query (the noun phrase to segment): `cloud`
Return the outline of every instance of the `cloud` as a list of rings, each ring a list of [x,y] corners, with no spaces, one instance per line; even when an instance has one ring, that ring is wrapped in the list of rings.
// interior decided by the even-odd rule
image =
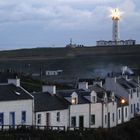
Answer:
[[[117,7],[125,13],[122,15],[121,24],[121,31],[130,32],[139,30],[140,20],[140,12],[139,7],[140,1],[136,0],[99,0],[0,0],[0,30],[7,30],[11,28],[18,30],[21,28],[27,28],[29,25],[28,30],[36,30],[38,33],[37,27],[40,28],[49,34],[49,31],[56,31],[60,33],[65,32],[75,31],[79,32],[85,32],[86,35],[88,32],[93,33],[94,37],[99,38],[106,38],[106,36],[111,36],[111,20],[109,16],[109,10],[112,6],[113,8]],[[106,32],[110,32],[107,35]],[[55,37],[57,41],[57,37],[53,36]]]

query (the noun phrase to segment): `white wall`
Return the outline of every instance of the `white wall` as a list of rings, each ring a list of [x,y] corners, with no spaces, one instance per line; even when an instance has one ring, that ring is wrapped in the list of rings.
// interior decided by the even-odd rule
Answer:
[[[130,120],[130,117],[129,117],[129,106],[123,106],[123,107],[119,107],[117,108],[117,124],[120,124],[124,122],[126,122]],[[127,116],[125,115],[125,109],[127,108]],[[119,110],[120,110],[120,118],[119,118]],[[123,120],[122,120],[122,113],[123,113]],[[122,122],[122,121],[124,121]],[[123,109],[123,110],[122,110]]]
[[[1,101],[0,104],[0,113],[4,113],[4,125],[9,125],[9,116],[10,112],[15,112],[15,125],[19,125],[22,124],[21,119],[21,117],[22,111],[26,111],[26,123],[24,124],[29,125],[33,125],[33,100],[20,100],[16,101],[3,101],[5,102]]]
[[[109,102],[108,105],[108,109],[107,110],[109,114],[110,112],[110,127],[112,127],[116,126],[117,122],[116,120],[117,110],[117,104],[115,101],[113,105],[113,102]],[[114,122],[113,119],[113,112],[114,114]]]
[[[76,127],[79,127],[79,116],[83,116],[84,118],[84,127],[89,127],[89,104],[78,104],[76,105],[71,105],[70,108],[70,125],[71,123],[71,117],[74,117],[75,115],[76,119]]]
[[[97,128],[102,127],[102,103],[94,103],[96,104],[91,104],[91,115],[94,114],[95,114],[95,125],[92,125],[89,127],[93,128]]]
[[[36,112],[35,116],[36,114],[36,119],[35,124],[38,125],[42,126],[46,126],[47,119],[46,114],[49,113],[50,113],[50,126],[63,126],[68,127],[68,119],[69,121],[68,114],[68,109],[64,109],[66,110],[59,110],[51,111],[37,112]],[[41,114],[41,124],[38,124],[37,121],[37,115],[40,114]],[[56,117],[57,119],[57,112],[60,112],[60,120],[58,123],[57,121]]]

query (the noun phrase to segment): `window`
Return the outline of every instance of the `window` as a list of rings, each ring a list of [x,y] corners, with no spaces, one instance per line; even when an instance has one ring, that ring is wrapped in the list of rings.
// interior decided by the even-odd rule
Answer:
[[[0,113],[0,125],[3,125],[4,123],[4,113]]]
[[[139,97],[139,92],[137,90],[137,97]]]
[[[134,103],[134,113],[136,113],[136,108]]]
[[[95,103],[96,101],[96,96],[92,96],[92,102]]]
[[[112,117],[112,121],[114,122],[115,121],[114,114],[113,112]]]
[[[131,90],[131,100],[133,97],[133,95]]]
[[[71,125],[72,127],[76,127],[76,117],[74,116],[75,117],[71,117]]]
[[[133,92],[136,92],[136,88],[135,89],[134,87]]]
[[[113,107],[114,105],[114,100],[113,102]]]
[[[133,105],[131,103],[131,113],[133,113]]]
[[[77,99],[78,98],[74,97],[72,99],[72,104],[76,104],[77,103]]]
[[[21,117],[21,121],[22,125],[24,123],[26,123],[26,111],[22,111]]]
[[[137,103],[137,111],[139,111],[139,103]]]
[[[37,124],[41,124],[41,114],[37,114]]]
[[[57,114],[56,118],[57,122],[60,122],[60,112],[57,112]]]
[[[107,102],[107,97],[104,97],[104,102]]]
[[[127,108],[125,108],[125,118],[127,118]]]
[[[121,113],[120,115],[121,111],[119,108],[118,112],[119,111],[118,115],[118,119],[120,119]]]
[[[107,122],[107,115],[105,115],[105,125]]]
[[[91,125],[95,125],[95,115],[91,115]]]

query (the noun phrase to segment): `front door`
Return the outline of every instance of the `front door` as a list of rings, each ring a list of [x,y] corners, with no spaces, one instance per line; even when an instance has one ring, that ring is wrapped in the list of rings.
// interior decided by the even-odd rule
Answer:
[[[84,116],[79,116],[79,128],[83,128],[84,126]]]
[[[50,113],[46,113],[46,126],[50,126]]]
[[[110,113],[108,113],[108,128],[110,128]]]
[[[15,112],[10,112],[9,121],[9,125],[10,125],[14,126],[15,124]]]

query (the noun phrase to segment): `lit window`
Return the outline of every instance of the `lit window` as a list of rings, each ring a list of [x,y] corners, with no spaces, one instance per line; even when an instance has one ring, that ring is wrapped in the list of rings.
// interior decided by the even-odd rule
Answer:
[[[37,124],[41,124],[41,114],[38,114],[37,117]]]
[[[24,123],[26,123],[26,111],[22,111],[21,120],[22,125]]]
[[[4,123],[4,113],[0,113],[0,125],[3,125]]]
[[[74,97],[72,99],[72,104],[76,104],[77,103],[77,99],[78,98]]]
[[[91,115],[91,125],[95,125],[95,115]]]
[[[57,112],[57,114],[56,118],[57,122],[60,122],[60,112]]]

